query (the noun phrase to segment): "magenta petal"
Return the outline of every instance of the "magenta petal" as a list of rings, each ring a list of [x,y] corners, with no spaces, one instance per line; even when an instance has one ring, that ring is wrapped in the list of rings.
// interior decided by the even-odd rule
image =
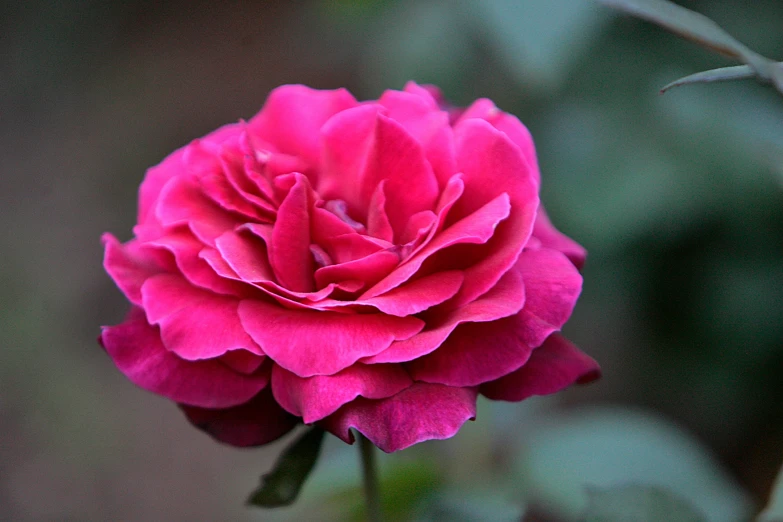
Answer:
[[[240,373],[247,374],[251,374],[259,369],[266,359],[264,355],[259,355],[243,349],[231,350],[220,356],[218,360],[230,368]]]
[[[389,398],[377,400],[359,398],[347,404],[320,423],[326,429],[346,442],[353,443],[353,436],[349,429],[354,428],[363,434],[382,450],[389,453],[404,449],[420,442],[435,439],[446,439],[454,436],[465,421],[476,418],[476,388],[456,388],[437,384],[415,383],[408,388]]]
[[[269,379],[268,374],[241,375],[215,360],[201,361],[185,361],[165,348],[157,328],[148,324],[141,309],[134,307],[125,323],[115,326],[103,328],[100,338],[100,342],[121,372],[136,385],[180,403],[209,408],[224,408],[244,403],[266,386]]]
[[[192,284],[220,294],[239,296],[245,295],[247,291],[241,284],[228,280],[215,271],[202,257],[201,253],[206,247],[186,228],[180,227],[173,230],[168,230],[158,237],[148,240],[145,244],[158,249],[163,249],[171,253],[180,272]],[[146,234],[149,227],[135,227],[136,234]]]
[[[239,307],[239,315],[246,331],[277,364],[301,377],[309,377],[315,375],[332,375],[349,366],[361,358],[379,353],[385,349],[395,340],[406,339],[418,333],[425,325],[421,320],[411,317],[402,318],[377,314],[347,314],[323,311],[289,310],[263,301],[243,300]]]
[[[491,290],[476,300],[444,315],[428,318],[427,328],[411,338],[393,343],[388,349],[376,355],[361,360],[366,363],[385,363],[410,361],[436,350],[459,324],[466,322],[481,322],[494,321],[518,313],[525,303],[525,291],[519,271],[514,268],[506,273]]]
[[[550,248],[561,252],[566,255],[577,268],[581,270],[584,264],[586,257],[586,250],[576,242],[557,230],[551,222],[542,205],[539,210],[535,223],[533,232],[533,236],[539,239],[544,247]]]
[[[237,226],[240,222],[235,216],[218,206],[198,189],[192,181],[180,176],[170,179],[162,189],[156,206],[156,215],[162,225],[167,226],[182,224],[187,224],[196,236],[206,244],[212,246],[215,238],[219,237],[222,233]]]
[[[360,396],[372,399],[379,399],[389,397],[412,385],[412,380],[399,365],[369,365],[355,364],[333,375],[324,375],[302,378],[276,365],[272,372],[272,389],[277,402],[289,412],[303,418],[304,423],[309,424],[322,419],[338,410],[342,406]]]
[[[315,90],[302,85],[286,85],[277,88],[271,92],[261,111],[246,125],[252,138],[259,138],[274,145],[280,152],[305,159],[312,166],[318,166],[319,152],[320,129],[333,115],[357,105],[356,101],[346,89],[328,90]]]
[[[477,100],[461,114],[459,120],[463,120],[471,118],[479,118],[488,122],[498,130],[506,134],[513,143],[518,147],[528,163],[534,168],[533,174],[538,184],[540,178],[535,147],[531,134],[525,125],[520,122],[518,118],[497,108],[492,101],[484,98]]]
[[[406,261],[363,294],[360,298],[365,299],[378,296],[383,294],[407,281],[416,273],[427,258],[449,246],[460,244],[480,244],[489,241],[499,224],[508,217],[510,209],[509,200],[507,194],[501,194],[470,215],[465,217],[439,234],[418,253]]]
[[[493,400],[520,401],[534,395],[545,395],[555,393],[575,383],[585,384],[600,377],[600,368],[596,361],[582,352],[575,346],[558,334],[554,334],[547,339],[542,346],[534,350],[526,364],[519,369],[497,380],[484,384],[479,388],[482,394]]]
[[[518,315],[491,322],[462,324],[454,330],[438,349],[431,353],[406,364],[406,368],[415,380],[457,386],[475,386],[501,377],[521,367],[529,358],[533,348],[525,343],[520,332],[523,326]]]
[[[242,447],[258,446],[274,441],[290,431],[298,424],[298,419],[288,413],[275,402],[270,390],[266,388],[245,404],[225,409],[211,409],[180,405],[188,420],[196,427],[206,432],[219,441],[233,446]]]
[[[463,196],[450,211],[458,216],[467,215],[493,199],[501,190],[508,195],[512,208],[508,219],[498,226],[492,240],[486,247],[488,253],[483,259],[466,270],[465,284],[455,299],[456,303],[463,304],[471,301],[488,290],[513,265],[530,236],[539,204],[538,189],[533,173],[533,169],[506,135],[496,130],[483,120],[468,119],[461,122],[456,128],[458,164],[463,173],[465,188]]]
[[[269,251],[269,260],[278,281],[283,286],[291,290],[299,292],[308,292],[314,289],[313,275],[314,263],[309,247],[310,243],[310,188],[306,177],[299,175],[295,175],[296,181],[281,204],[273,228],[271,242],[266,245]]]
[[[175,275],[161,274],[148,279],[142,287],[142,297],[145,311],[150,322],[160,326],[162,340],[167,349],[188,360],[208,359],[220,356],[231,350],[245,349],[257,354],[263,353],[242,327],[237,311],[240,301],[230,297],[219,296],[196,288],[190,285],[183,279]]]
[[[154,251],[146,251],[140,247],[138,241],[132,240],[123,245],[112,234],[106,233],[101,237],[105,248],[104,261],[104,268],[118,287],[125,295],[132,304],[141,305],[141,287],[148,278],[163,271],[157,259]]]
[[[396,237],[401,235],[410,216],[420,211],[433,209],[439,194],[438,183],[419,143],[405,131],[399,123],[378,113],[373,145],[366,160],[362,180],[362,200],[369,202],[375,189],[381,181],[386,180],[384,189],[386,204],[385,210]]]
[[[391,290],[382,295],[369,299],[356,301],[361,304],[368,304],[387,314],[403,317],[416,314],[444,302],[454,296],[459,290],[464,279],[463,274],[458,271],[445,271],[426,276]]]
[[[382,180],[377,186],[372,196],[369,207],[367,221],[367,233],[372,236],[378,238],[391,242],[393,241],[394,232],[390,223],[385,209],[386,205],[386,198],[384,190],[386,180]]]
[[[236,232],[232,230],[225,233],[216,239],[216,248],[222,258],[243,281],[249,282],[274,281],[275,277],[268,260],[268,255],[266,246],[258,237],[247,232]],[[213,258],[210,254],[206,258]]]
[[[526,295],[525,305],[520,314],[525,323],[524,342],[533,347],[539,346],[550,334],[560,329],[570,317],[582,287],[582,277],[572,263],[560,252],[548,249],[525,250],[520,256],[517,266],[523,277]]]
[[[384,250],[369,255],[363,258],[348,262],[319,268],[315,273],[315,280],[318,288],[322,288],[332,283],[337,283],[350,280],[358,280],[369,284],[373,284],[389,274],[400,262],[400,255],[394,251]]]

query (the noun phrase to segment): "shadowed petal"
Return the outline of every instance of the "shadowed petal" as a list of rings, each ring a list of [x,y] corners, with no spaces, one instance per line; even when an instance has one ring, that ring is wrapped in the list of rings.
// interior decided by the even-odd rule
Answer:
[[[533,347],[539,346],[551,333],[559,330],[570,317],[582,288],[582,277],[572,263],[561,252],[543,248],[539,250],[527,250],[522,253],[517,264],[524,281],[526,296],[525,306],[520,313],[525,325],[523,336],[524,342]]]
[[[529,358],[533,348],[524,342],[520,331],[523,326],[518,315],[490,322],[471,322],[459,325],[436,350],[429,354],[406,363],[406,368],[415,380],[457,386],[475,386],[499,378],[521,367]]]
[[[435,315],[427,320],[427,328],[409,339],[395,342],[386,350],[376,355],[361,360],[367,363],[381,363],[410,361],[427,354],[438,348],[459,324],[466,322],[481,322],[492,321],[518,313],[525,303],[525,290],[521,275],[516,268],[508,271],[492,289],[478,299],[462,307],[448,312],[441,316]]]
[[[493,400],[520,401],[534,395],[545,395],[557,392],[575,383],[584,384],[592,381],[600,377],[600,368],[595,360],[583,353],[575,346],[558,334],[554,334],[547,339],[542,346],[534,350],[526,364],[519,369],[497,380],[484,384],[480,388],[480,393]]]
[[[335,374],[302,378],[276,365],[272,373],[272,389],[277,402],[289,412],[303,418],[304,423],[309,424],[322,419],[338,410],[341,406],[360,396],[372,399],[379,399],[389,397],[412,385],[412,380],[399,365],[369,365],[355,364]]]
[[[270,390],[266,388],[248,402],[232,408],[222,409],[211,409],[180,405],[187,418],[193,425],[209,434],[218,441],[234,446],[241,447],[259,446],[274,441],[290,431],[298,424],[298,419],[288,413],[275,402]]]
[[[141,309],[134,307],[125,323],[116,326],[104,327],[99,340],[118,368],[132,382],[140,387],[180,403],[209,408],[224,408],[244,403],[255,395],[268,384],[269,374],[241,375],[215,360],[199,361],[185,361],[165,348],[161,340],[158,328],[148,324]]]
[[[539,239],[544,247],[559,251],[566,255],[577,268],[581,270],[584,264],[586,257],[586,250],[575,241],[558,231],[549,219],[542,205],[539,209],[536,219],[533,232],[533,236]]]
[[[262,301],[247,300],[240,302],[239,313],[244,328],[251,336],[276,363],[301,377],[317,375],[332,375],[349,366],[362,357],[374,355],[386,349],[393,341],[408,338],[420,331],[425,324],[420,320],[412,317],[401,318],[379,314],[347,314],[323,311],[289,310]]]
[[[408,388],[389,398],[377,400],[358,398],[322,421],[320,425],[347,443],[353,443],[354,439],[350,429],[355,428],[382,450],[389,453],[404,449],[417,443],[434,439],[446,439],[454,436],[465,421],[476,418],[476,388],[455,388],[437,384],[415,383]]]
[[[237,311],[239,300],[229,297],[219,296],[193,287],[179,276],[163,274],[148,279],[142,287],[142,300],[149,322],[160,326],[162,340],[167,349],[188,360],[206,359],[220,356],[231,350],[243,348],[257,354],[264,354],[242,327]]]

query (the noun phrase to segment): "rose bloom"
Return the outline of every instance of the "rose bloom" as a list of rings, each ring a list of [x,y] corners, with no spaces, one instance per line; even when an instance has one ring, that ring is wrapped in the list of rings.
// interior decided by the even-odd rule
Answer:
[[[386,90],[378,101],[358,102],[345,90],[315,90],[294,84],[273,90],[260,113],[248,121],[227,125],[180,149],[149,170],[141,186],[135,237],[124,244],[106,233],[104,267],[133,306],[124,324],[104,327],[99,340],[118,368],[136,385],[177,402],[190,421],[219,440],[237,446],[261,445],[275,440],[300,423],[315,424],[350,443],[353,427],[387,453],[427,440],[452,437],[466,420],[475,418],[477,394],[496,400],[517,401],[597,378],[598,365],[557,333],[571,314],[583,283],[579,273],[586,251],[552,226],[539,202],[539,172],[531,134],[518,120],[482,98],[463,110],[444,108],[438,89],[409,83],[403,91]]]

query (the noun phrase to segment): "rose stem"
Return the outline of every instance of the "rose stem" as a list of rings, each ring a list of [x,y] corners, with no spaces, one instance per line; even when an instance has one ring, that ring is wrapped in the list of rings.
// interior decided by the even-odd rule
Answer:
[[[365,496],[368,522],[381,522],[381,514],[379,493],[374,451],[375,449],[373,443],[360,433],[356,432],[358,437],[362,463],[364,492]]]

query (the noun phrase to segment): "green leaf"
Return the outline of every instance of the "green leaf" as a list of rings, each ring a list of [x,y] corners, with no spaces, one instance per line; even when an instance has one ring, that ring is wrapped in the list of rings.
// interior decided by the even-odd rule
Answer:
[[[757,517],[757,522],[783,522],[783,469],[781,469],[772,492],[769,503],[762,513]]]
[[[748,65],[762,82],[771,83],[783,94],[783,66],[756,53],[734,38],[716,23],[707,17],[666,0],[598,0],[602,4],[659,25],[680,36],[698,43],[707,48],[719,53],[736,59]]]
[[[646,484],[670,488],[690,501],[713,522],[734,522],[745,519],[752,508],[748,498],[731,477],[723,471],[709,452],[692,436],[653,413],[621,408],[598,407],[552,416],[548,422],[541,422],[530,434],[516,467],[517,475],[527,503],[540,506],[557,516],[569,520],[583,514],[589,502],[585,487],[609,488],[627,484]]]
[[[702,522],[706,520],[686,499],[663,487],[638,485],[627,485],[613,488],[587,488],[589,500],[588,507],[582,519],[583,522],[657,522],[661,521],[674,522]]]
[[[746,57],[757,55],[725,31],[713,21],[705,16],[665,0],[599,0],[602,4],[657,24],[683,37],[694,41],[719,53],[747,62]]]
[[[729,81],[752,78],[756,75],[755,71],[749,66],[745,65],[713,69],[693,74],[686,76],[668,84],[659,90],[661,94],[674,87],[697,83],[707,83],[721,81]]]
[[[275,463],[271,471],[262,476],[260,487],[253,492],[246,503],[250,505],[261,507],[270,508],[290,505],[295,501],[306,479],[316,463],[325,433],[322,429],[316,427],[309,430],[287,447]]]

